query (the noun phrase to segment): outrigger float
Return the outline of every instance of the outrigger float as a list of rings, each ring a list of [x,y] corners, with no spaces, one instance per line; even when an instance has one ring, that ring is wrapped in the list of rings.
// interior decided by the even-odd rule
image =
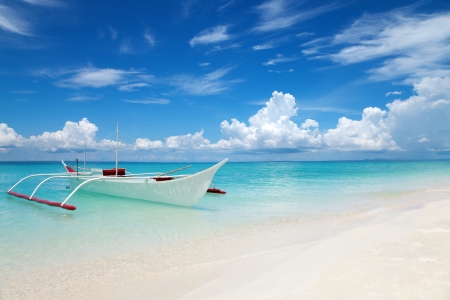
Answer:
[[[74,194],[81,189],[86,191],[128,198],[138,199],[184,206],[193,206],[201,200],[206,192],[222,194],[227,192],[216,188],[212,184],[212,180],[215,174],[229,159],[225,159],[209,168],[194,174],[186,175],[168,175],[189,168],[189,166],[163,173],[158,172],[134,174],[126,172],[125,168],[118,168],[118,157],[117,153],[118,147],[116,147],[116,168],[110,169],[86,169],[86,163],[82,172],[80,172],[78,167],[73,168],[62,162],[66,172],[54,174],[35,174],[24,177],[11,187],[7,192],[8,194],[47,205],[60,207],[69,210],[75,210],[76,207],[67,203]],[[38,198],[34,196],[40,187],[48,180],[66,178],[70,181],[71,192],[63,202],[56,202]],[[18,193],[13,191],[21,182],[33,177],[47,177],[38,184],[30,196]],[[117,142],[118,140],[118,129],[117,131]]]

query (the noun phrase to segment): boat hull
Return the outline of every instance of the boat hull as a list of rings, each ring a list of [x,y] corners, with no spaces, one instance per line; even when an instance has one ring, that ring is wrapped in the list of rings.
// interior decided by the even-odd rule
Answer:
[[[166,181],[156,181],[151,178],[113,178],[109,177],[102,180],[91,181],[80,188],[85,191],[110,195],[127,198],[139,199],[148,201],[165,203],[184,206],[191,206],[196,204],[202,199],[211,183],[212,179],[219,168],[228,160],[226,159],[205,170],[189,176],[177,179]],[[75,188],[79,185],[87,180],[87,178],[75,178],[69,178],[71,189]]]

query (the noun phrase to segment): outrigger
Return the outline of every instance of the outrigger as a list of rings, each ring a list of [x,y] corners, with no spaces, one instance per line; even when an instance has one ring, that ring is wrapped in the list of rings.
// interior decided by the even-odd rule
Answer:
[[[209,168],[194,174],[186,175],[168,175],[189,168],[188,166],[167,172],[162,173],[158,172],[133,174],[128,172],[123,168],[118,168],[118,145],[116,148],[116,168],[110,169],[86,169],[86,163],[84,166],[84,170],[80,173],[78,166],[74,169],[62,162],[66,172],[54,174],[35,174],[24,177],[11,187],[7,192],[8,194],[47,205],[60,207],[69,210],[75,210],[76,207],[67,203],[74,194],[81,189],[86,191],[128,198],[138,199],[184,206],[191,206],[196,204],[202,199],[206,192],[214,193],[225,194],[225,191],[215,188],[212,184],[212,180],[218,169],[229,160],[225,159]],[[45,182],[59,178],[67,178],[70,183],[71,192],[63,202],[56,202],[34,197],[37,191]],[[47,177],[38,184],[30,196],[18,193],[13,191],[19,184],[28,179],[34,177],[43,177]],[[118,128],[117,130],[117,146],[118,144]]]

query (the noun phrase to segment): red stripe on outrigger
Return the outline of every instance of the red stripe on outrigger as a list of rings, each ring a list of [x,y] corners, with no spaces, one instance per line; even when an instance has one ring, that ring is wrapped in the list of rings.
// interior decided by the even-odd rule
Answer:
[[[76,206],[67,204],[61,205],[63,203],[59,202],[54,202],[47,200],[41,199],[34,197],[33,196],[30,200],[29,197],[29,196],[11,191],[7,191],[8,194],[21,198],[31,201],[34,201],[39,203],[62,208],[69,210],[76,210]]]

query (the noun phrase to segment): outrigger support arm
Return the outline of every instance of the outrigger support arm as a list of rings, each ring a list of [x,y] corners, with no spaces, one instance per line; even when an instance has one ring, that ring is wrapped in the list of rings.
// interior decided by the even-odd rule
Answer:
[[[25,177],[20,180],[10,188],[7,192],[9,192],[13,189],[23,181],[26,179],[33,177],[40,176],[59,176],[65,174],[63,173],[60,173],[56,174],[36,174],[30,175]]]
[[[84,185],[90,182],[98,180],[105,179],[102,177],[97,177],[99,178],[95,178],[87,180],[76,187],[71,193],[61,204],[62,207],[74,194],[77,190],[78,190]]]
[[[54,178],[70,178],[74,176],[67,177],[69,176],[52,176],[50,177],[49,177],[40,182],[33,192],[32,193],[30,197],[28,198],[31,199],[32,199],[34,195],[41,185],[47,181]]]

